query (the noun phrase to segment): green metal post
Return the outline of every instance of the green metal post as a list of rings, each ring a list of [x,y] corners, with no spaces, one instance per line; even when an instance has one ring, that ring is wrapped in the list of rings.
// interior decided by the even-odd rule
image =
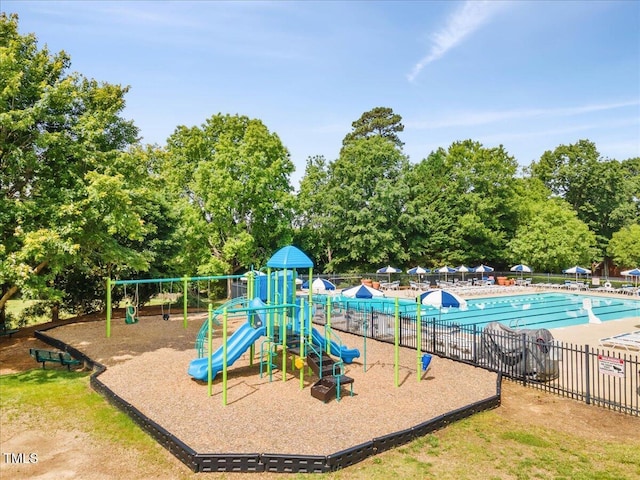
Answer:
[[[395,361],[395,386],[398,387],[399,385],[399,340],[400,334],[399,311],[399,299],[397,296],[395,299],[395,315],[394,313],[395,321],[394,343]]]
[[[311,284],[312,286],[312,281],[313,267],[309,267],[309,277],[308,282],[309,282],[308,305],[308,330],[309,330],[308,334],[311,335],[311,326],[313,315],[313,294]]]
[[[306,358],[304,339],[304,298],[301,298],[300,313],[300,358],[302,359]],[[304,363],[300,369],[300,390],[304,389]]]
[[[213,379],[212,372],[212,347],[213,319],[213,309],[212,304],[209,304],[208,317],[208,335],[207,339],[208,343],[208,380],[208,396],[212,396],[212,383]]]
[[[110,339],[111,333],[111,327],[112,305],[112,288],[111,279],[107,277],[106,282],[106,303],[107,301],[106,309],[107,307],[106,314],[106,337]]]
[[[367,339],[368,331],[367,320],[365,317],[365,320],[363,324],[364,333],[363,340],[363,370],[366,374],[366,367],[367,363],[366,361],[367,353],[366,355],[367,349],[366,347],[367,343]],[[371,317],[373,321],[373,307],[371,307]]]
[[[228,358],[227,357],[228,350],[227,345],[227,333],[228,321],[227,306],[223,310],[223,330],[222,334],[223,350],[223,375],[222,379],[223,389],[223,406],[227,406],[227,366],[228,368],[227,362]]]
[[[331,298],[329,295],[327,298],[328,302],[327,307],[327,316],[325,330],[326,337],[325,350],[328,353],[330,353],[330,345],[331,323]]]
[[[189,277],[185,277],[181,280],[183,280],[183,322],[184,328],[187,328],[188,303],[188,285]]]
[[[286,381],[287,358],[287,340],[288,312],[288,308],[284,308],[282,323],[283,325],[282,346],[283,352],[282,361],[283,381]],[[284,274],[283,283],[284,281],[283,290],[283,303],[288,303],[287,290],[288,279],[287,278],[287,270],[286,268],[283,270]]]

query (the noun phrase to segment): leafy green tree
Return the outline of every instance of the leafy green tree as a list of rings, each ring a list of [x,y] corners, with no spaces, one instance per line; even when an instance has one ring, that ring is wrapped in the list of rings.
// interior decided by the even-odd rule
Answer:
[[[508,257],[511,263],[526,263],[537,271],[558,272],[576,264],[589,265],[595,256],[595,234],[577,216],[576,212],[564,200],[557,198],[542,198],[533,195],[528,198],[520,196],[520,213],[517,228],[515,235],[508,243]],[[533,194],[540,193],[540,190],[535,190]]]
[[[332,218],[330,214],[332,200],[329,188],[329,165],[323,156],[316,156],[307,158],[305,172],[300,184],[300,189],[296,197],[295,240],[307,254],[314,258],[318,271],[322,271],[333,258],[333,237]]]
[[[332,201],[328,207],[333,245],[333,256],[327,267],[331,271],[347,271],[351,269],[369,269],[389,264],[400,264],[409,259],[403,247],[404,232],[402,226],[407,190],[404,181],[404,176],[408,167],[408,160],[391,142],[379,135],[355,140],[347,144],[342,150],[339,158],[330,165],[328,198]]]
[[[156,228],[146,223],[139,200],[146,192],[122,172],[137,167],[128,164],[129,157],[123,152],[137,141],[138,131],[133,123],[121,117],[127,88],[87,79],[76,73],[67,74],[71,59],[63,52],[53,55],[46,48],[38,49],[35,35],[19,35],[17,16],[1,14],[0,19],[0,195],[0,279],[3,294],[0,300],[0,310],[19,289],[26,295],[59,302],[64,294],[55,285],[56,277],[66,269],[79,265],[100,266],[103,275],[123,264],[135,269],[149,268],[149,254],[135,250],[126,242],[140,242]]]
[[[482,262],[499,265],[503,263],[505,243],[512,237],[516,214],[514,202],[515,175],[518,163],[501,148],[485,148],[480,143],[467,140],[453,143],[447,150],[440,148],[414,167],[408,177],[410,192],[406,205],[407,229],[406,239],[407,249],[413,261],[434,267],[443,263],[461,263],[470,264]]]
[[[531,164],[531,174],[545,183],[555,195],[562,197],[576,210],[578,217],[596,233],[599,247],[603,253],[613,233],[634,219],[634,203],[622,163],[615,160],[605,160],[601,158],[594,143],[587,140],[581,140],[572,145],[561,145],[552,151],[546,151],[539,160]]]
[[[622,228],[620,231],[614,233],[608,247],[608,252],[616,263],[623,268],[635,268],[640,266],[640,225],[636,223]]]
[[[182,251],[176,258],[176,267],[189,271],[196,265],[200,274],[230,274],[254,264],[261,265],[278,248],[291,242],[292,236],[293,198],[289,178],[294,168],[287,150],[275,133],[271,133],[261,121],[243,116],[218,114],[211,117],[200,127],[178,127],[168,140],[166,156],[156,165],[156,171],[162,173],[172,193],[180,198],[179,214],[181,219],[180,235],[184,242]]]
[[[621,166],[623,181],[621,186],[624,190],[624,194],[630,201],[622,203],[619,207],[620,212],[615,212],[622,218],[627,219],[628,223],[635,223],[640,216],[640,157],[636,157],[621,162]]]
[[[400,149],[404,145],[396,133],[404,131],[404,126],[401,122],[403,118],[399,115],[394,113],[392,109],[387,107],[376,107],[371,110],[363,113],[360,118],[352,123],[353,130],[344,137],[342,146],[346,146],[353,141],[374,136],[379,136],[389,140]]]

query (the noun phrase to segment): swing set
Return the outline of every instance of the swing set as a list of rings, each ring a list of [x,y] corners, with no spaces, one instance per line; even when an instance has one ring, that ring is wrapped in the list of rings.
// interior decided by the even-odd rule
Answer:
[[[124,289],[124,296],[127,302],[125,309],[125,324],[134,324],[139,321],[140,303],[140,295],[139,286],[143,284],[150,284],[157,283],[161,300],[161,312],[163,320],[168,321],[171,315],[171,305],[173,302],[174,291],[173,286],[174,283],[182,284],[183,302],[183,323],[185,330],[187,327],[187,322],[189,290],[189,282],[195,282],[217,280],[240,279],[243,275],[225,275],[219,276],[144,279],[126,280],[113,280],[109,278],[106,279],[106,335],[108,339],[111,335],[112,301],[112,291],[115,286],[122,285]],[[127,294],[127,285],[131,286],[135,285],[135,288],[132,299]],[[169,283],[169,293],[163,292],[163,284]],[[200,305],[200,293],[198,288],[196,288],[196,293],[198,305]]]
[[[138,314],[139,308],[139,301],[140,297],[139,290],[139,283],[136,283],[134,296],[132,300],[130,300],[127,294],[127,285],[123,284],[124,290],[124,298],[127,299],[127,304],[125,308],[125,324],[136,324],[139,320]],[[171,282],[170,290],[168,294],[163,292],[161,283],[159,283],[159,291],[158,296],[161,301],[161,312],[163,320],[168,321],[170,318],[170,312],[173,294],[173,282]]]

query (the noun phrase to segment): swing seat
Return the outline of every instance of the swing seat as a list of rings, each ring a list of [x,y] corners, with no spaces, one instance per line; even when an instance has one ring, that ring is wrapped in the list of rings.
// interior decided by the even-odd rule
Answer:
[[[125,314],[125,323],[128,324],[134,324],[138,322],[138,318],[136,315],[136,309],[133,305],[129,305],[126,307]]]
[[[168,321],[170,318],[170,314],[168,313],[164,313],[162,316],[163,320]]]

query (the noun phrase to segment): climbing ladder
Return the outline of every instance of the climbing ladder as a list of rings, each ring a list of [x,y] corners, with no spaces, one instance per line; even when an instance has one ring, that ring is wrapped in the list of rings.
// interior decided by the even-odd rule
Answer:
[[[342,385],[351,385],[350,394],[353,397],[353,387],[354,379],[344,374],[344,365],[342,361],[336,362],[332,357],[322,350],[318,351],[314,348],[310,347],[307,353],[307,362],[310,368],[320,378],[311,388],[311,396],[326,403],[331,399],[335,397],[339,402],[340,398]]]

